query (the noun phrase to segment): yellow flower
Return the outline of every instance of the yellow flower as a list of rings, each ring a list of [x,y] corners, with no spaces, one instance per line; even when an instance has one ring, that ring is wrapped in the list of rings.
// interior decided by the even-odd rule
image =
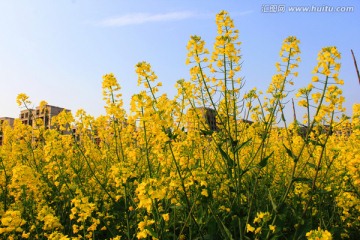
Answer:
[[[202,195],[206,197],[210,196],[209,195],[207,189],[202,189],[201,194]]]
[[[48,103],[46,101],[42,100],[39,104],[39,107],[41,111],[44,110]]]
[[[29,238],[30,234],[31,233],[25,233],[25,231],[23,232],[21,237],[23,238],[27,238],[25,239]]]
[[[298,104],[299,106],[308,107],[308,103],[307,100],[303,99],[299,101]]]
[[[137,234],[138,239],[146,238],[151,233],[145,228],[155,223],[155,221],[153,220],[148,220],[148,218],[146,215],[143,222],[142,220],[138,225],[138,229],[140,230]]]
[[[312,82],[318,82],[319,78],[318,76],[313,76],[312,78]]]
[[[339,63],[335,64],[334,70],[337,71],[339,71],[341,67],[341,65],[342,64]]]
[[[311,231],[306,233],[306,235],[307,239],[314,240],[331,240],[332,238],[332,237],[331,233],[326,230],[322,230],[320,227],[316,230],[311,230]]]
[[[21,94],[18,94],[16,101],[19,106],[21,106],[23,103],[25,106],[31,103],[28,99],[30,98],[24,93],[19,93]]]
[[[165,222],[169,221],[169,213],[165,213],[167,214],[162,214],[162,216],[164,220],[165,221],[167,221]]]
[[[256,227],[255,234],[261,233],[262,227],[258,227],[257,229]]]
[[[249,224],[247,224],[247,232],[254,232],[255,230],[256,229]]]
[[[318,93],[313,93],[311,96],[314,102],[317,103],[319,102],[317,101],[319,101],[321,97],[321,93],[317,92]]]

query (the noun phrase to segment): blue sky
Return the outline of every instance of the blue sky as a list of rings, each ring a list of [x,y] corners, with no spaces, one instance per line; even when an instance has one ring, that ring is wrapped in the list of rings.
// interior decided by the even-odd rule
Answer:
[[[311,72],[316,63],[317,52],[324,46],[337,46],[342,54],[342,67],[340,76],[345,82],[343,89],[347,100],[346,105],[350,114],[352,104],[359,101],[360,88],[350,51],[352,48],[360,64],[360,3],[356,0],[309,1],[291,0],[284,1],[270,0],[243,1],[225,0],[220,1],[190,0],[135,0],[131,1],[113,0],[28,0],[0,1],[0,116],[17,117],[20,110],[16,103],[16,95],[23,92],[30,96],[35,107],[42,100],[46,100],[49,104],[64,107],[75,111],[82,108],[92,115],[98,116],[104,113],[101,91],[102,75],[113,72],[122,86],[125,108],[128,108],[131,95],[139,91],[134,66],[141,61],[149,62],[163,84],[161,91],[173,96],[175,92],[174,83],[181,78],[188,79],[189,66],[185,65],[187,41],[191,35],[200,35],[207,43],[209,50],[216,35],[215,14],[222,10],[228,10],[240,32],[243,66],[241,74],[246,80],[246,89],[257,88],[265,91],[276,69],[274,64],[280,60],[278,55],[283,39],[291,35],[297,36],[301,42],[302,60],[299,71],[299,76],[295,81],[295,87],[305,87],[311,80]],[[290,6],[352,6],[354,10],[350,12],[289,12]],[[285,4],[285,13],[266,13],[261,10],[270,4]]]

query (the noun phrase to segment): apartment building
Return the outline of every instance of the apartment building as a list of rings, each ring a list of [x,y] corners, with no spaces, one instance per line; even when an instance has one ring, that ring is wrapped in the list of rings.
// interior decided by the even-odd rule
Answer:
[[[0,117],[0,125],[1,127],[3,123],[6,122],[7,122],[8,125],[13,126],[14,124],[15,119],[10,117]]]
[[[52,126],[52,118],[60,113],[65,110],[66,111],[71,111],[60,107],[49,105],[47,105],[42,108],[39,107],[39,106],[34,109],[26,109],[21,111],[19,117],[19,118],[23,124],[30,125],[34,127],[36,127],[36,120],[41,119],[45,128],[51,128]]]
[[[41,119],[44,127],[48,129],[53,127],[52,118],[57,115],[63,111],[71,112],[70,111],[70,110],[64,108],[51,105],[47,105],[41,108],[39,106],[34,109],[27,109],[21,110],[19,115],[19,119],[23,124],[32,126],[33,127],[38,127],[37,122],[38,119]],[[0,120],[0,146],[2,145],[3,139],[1,127],[2,123],[6,121],[11,126],[15,125],[14,124],[15,119],[14,118],[6,117],[1,117]]]
[[[0,146],[2,145],[3,141],[3,136],[2,127],[5,122],[10,126],[13,126],[14,124],[15,119],[14,118],[6,117],[0,117]]]
[[[52,123],[52,119],[55,115],[56,116],[63,111],[65,111],[69,112],[71,111],[64,108],[50,105],[47,105],[41,109],[38,105],[34,111],[34,120],[41,119],[43,123],[45,128],[51,128],[53,124]],[[34,122],[33,125],[34,127]]]
[[[335,131],[334,132],[337,136],[350,137],[351,133],[352,135],[353,129],[353,124],[351,123],[346,123],[341,125],[340,129],[338,129]]]
[[[199,107],[197,108],[193,108],[188,110],[188,130],[193,129],[204,129],[205,131],[203,124],[206,124],[209,128],[205,130],[219,131],[216,122],[216,111],[213,109],[205,107]],[[203,123],[200,121],[204,121]]]
[[[24,109],[26,110],[21,110],[20,115],[19,113],[19,118],[23,124],[27,125],[31,125],[32,127],[34,118],[33,115],[34,109]]]

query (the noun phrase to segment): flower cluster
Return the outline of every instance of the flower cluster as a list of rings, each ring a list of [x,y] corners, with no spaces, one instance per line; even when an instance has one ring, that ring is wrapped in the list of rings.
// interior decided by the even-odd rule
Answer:
[[[32,125],[26,125],[17,119],[12,126],[5,123],[0,125],[1,144],[0,151],[0,239],[56,239],[67,240],[90,239],[329,239],[359,239],[360,217],[360,149],[360,104],[354,104],[352,116],[345,117],[341,89],[339,53],[335,46],[321,49],[312,80],[296,94],[300,99],[299,104],[307,112],[303,124],[296,121],[289,123],[285,117],[286,105],[293,91],[287,87],[293,85],[300,59],[299,39],[292,36],[285,39],[280,50],[280,62],[276,64],[277,72],[270,80],[266,95],[256,88],[246,91],[240,75],[241,64],[239,35],[228,13],[222,10],[215,18],[218,32],[212,53],[207,49],[205,41],[198,36],[193,36],[189,39],[187,62],[190,66],[190,78],[177,81],[177,94],[173,99],[161,91],[161,84],[149,63],[140,61],[135,68],[142,91],[132,96],[128,113],[124,108],[120,85],[113,73],[104,75],[102,89],[106,112],[104,116],[94,117],[79,109],[74,117],[70,111],[64,111],[51,119],[49,126],[32,115]],[[27,95],[19,94],[17,101],[22,107],[29,108],[30,101]],[[42,101],[39,108],[46,111],[47,103]]]

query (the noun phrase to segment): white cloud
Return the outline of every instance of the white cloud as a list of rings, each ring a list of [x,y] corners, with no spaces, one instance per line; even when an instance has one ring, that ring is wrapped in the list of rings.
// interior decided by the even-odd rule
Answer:
[[[182,11],[184,12],[174,12],[159,14],[136,13],[122,16],[105,19],[100,22],[99,25],[104,26],[123,26],[140,24],[152,22],[176,21],[179,20],[188,19],[196,16],[196,14],[192,12],[186,11]]]

